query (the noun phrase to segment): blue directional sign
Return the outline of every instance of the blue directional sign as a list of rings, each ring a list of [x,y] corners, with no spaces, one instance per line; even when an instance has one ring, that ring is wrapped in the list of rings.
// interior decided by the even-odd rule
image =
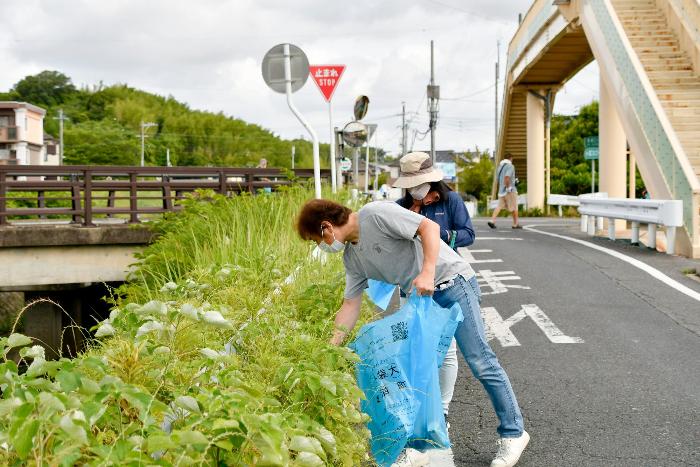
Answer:
[[[435,162],[435,166],[442,171],[444,175],[444,179],[447,180],[454,181],[457,175],[456,172],[456,163],[452,162]]]

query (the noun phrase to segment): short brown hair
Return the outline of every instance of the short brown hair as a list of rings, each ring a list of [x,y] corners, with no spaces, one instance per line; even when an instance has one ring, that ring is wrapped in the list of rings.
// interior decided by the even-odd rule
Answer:
[[[352,210],[338,203],[329,200],[321,199],[314,199],[307,202],[303,207],[297,219],[297,230],[300,236],[304,240],[314,240],[321,236],[321,222],[326,221],[336,226],[344,226],[348,221]]]

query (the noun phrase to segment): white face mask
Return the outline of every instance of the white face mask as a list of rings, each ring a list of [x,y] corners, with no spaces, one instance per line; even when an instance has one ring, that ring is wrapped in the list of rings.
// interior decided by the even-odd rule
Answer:
[[[430,183],[424,183],[418,186],[408,189],[409,194],[411,195],[414,200],[422,200],[427,195],[430,190]]]
[[[326,243],[323,239],[323,226],[321,229],[321,235],[322,239],[318,245],[321,250],[328,253],[338,253],[343,251],[345,247],[345,243],[339,242],[341,241],[336,240],[334,233],[332,232],[333,237],[333,241],[330,245]]]

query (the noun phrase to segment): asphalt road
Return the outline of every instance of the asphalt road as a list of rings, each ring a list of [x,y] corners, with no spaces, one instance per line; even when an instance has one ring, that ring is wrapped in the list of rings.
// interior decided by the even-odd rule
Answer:
[[[515,322],[503,324],[490,343],[508,373],[521,407],[531,441],[518,466],[629,466],[700,465],[700,301],[683,294],[624,261],[579,244],[527,230],[511,230],[507,219],[499,219],[499,230],[491,231],[484,220],[476,219],[477,240],[466,255],[474,258],[473,268],[482,275],[504,279],[482,284],[482,309],[490,310],[492,330],[499,319]],[[488,466],[497,448],[497,419],[481,385],[472,376],[460,354],[460,371],[450,416],[455,466]],[[700,292],[700,283],[686,277],[681,271],[696,267],[700,272],[700,262],[654,252],[622,242],[580,235],[577,220],[525,219],[523,223],[543,231],[579,238],[627,254],[659,269],[692,290]]]

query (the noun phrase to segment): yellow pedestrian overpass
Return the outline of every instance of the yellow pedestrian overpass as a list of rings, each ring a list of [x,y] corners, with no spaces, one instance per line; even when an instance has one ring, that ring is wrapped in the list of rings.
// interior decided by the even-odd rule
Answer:
[[[593,60],[597,60],[600,71],[599,121],[600,169],[600,190],[612,197],[626,198],[629,171],[633,178],[636,165],[653,199],[683,199],[684,226],[678,234],[677,252],[692,257],[700,257],[700,3],[695,0],[536,0],[523,19],[509,46],[504,96],[496,159],[498,163],[507,152],[512,155],[518,178],[527,180],[527,207],[544,207],[549,190],[549,119],[557,91],[582,68]]]

